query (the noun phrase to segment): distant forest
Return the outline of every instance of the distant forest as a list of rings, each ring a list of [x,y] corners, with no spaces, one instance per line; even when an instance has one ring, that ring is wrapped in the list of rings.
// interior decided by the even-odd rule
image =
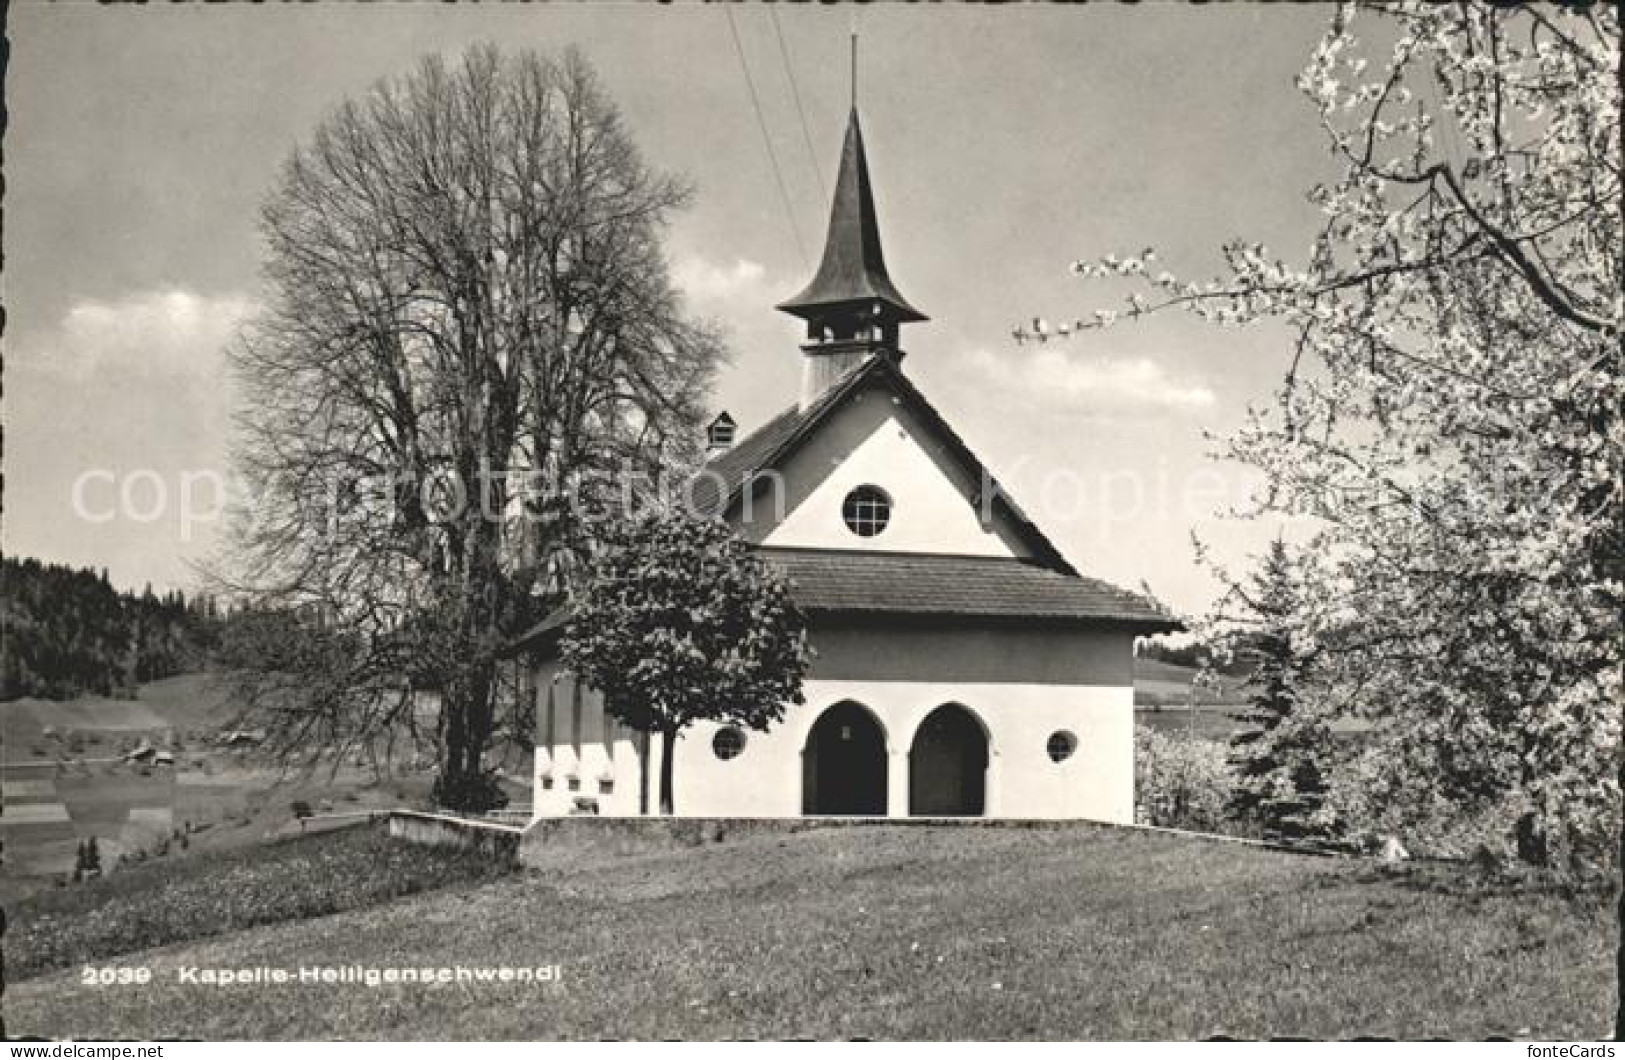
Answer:
[[[1174,646],[1160,639],[1148,639],[1139,642],[1136,646],[1136,656],[1175,665],[1198,669],[1212,664],[1213,658],[1212,652],[1206,645],[1193,641],[1183,645]]]
[[[1245,659],[1235,659],[1224,665],[1215,665],[1214,652],[1206,645],[1196,640],[1176,647],[1161,639],[1145,639],[1136,644],[1136,657],[1194,669],[1212,667],[1219,672],[1232,676],[1241,676],[1250,672],[1250,666]]]
[[[0,561],[0,701],[26,697],[65,699],[88,693],[110,696],[129,695],[141,683],[204,668],[218,642],[219,615],[213,597],[187,597],[177,590],[156,596],[149,585],[139,594],[114,589],[105,570],[100,572],[7,557]]]

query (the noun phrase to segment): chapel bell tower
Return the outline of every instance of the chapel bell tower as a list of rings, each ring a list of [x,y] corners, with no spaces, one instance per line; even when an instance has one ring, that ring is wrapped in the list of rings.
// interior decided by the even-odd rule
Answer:
[[[805,409],[852,368],[873,356],[884,356],[900,362],[899,331],[902,324],[930,319],[911,305],[895,287],[886,269],[857,108],[853,103],[842,152],[822,260],[814,277],[803,291],[776,307],[807,322],[800,402]]]

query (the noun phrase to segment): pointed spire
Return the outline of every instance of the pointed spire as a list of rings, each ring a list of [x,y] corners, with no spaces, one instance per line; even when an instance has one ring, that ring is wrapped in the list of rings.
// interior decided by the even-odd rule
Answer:
[[[822,261],[812,281],[803,291],[776,308],[812,322],[831,311],[855,303],[883,302],[891,319],[899,323],[924,321],[929,318],[909,304],[897,290],[886,269],[857,109],[852,107],[842,153]]]

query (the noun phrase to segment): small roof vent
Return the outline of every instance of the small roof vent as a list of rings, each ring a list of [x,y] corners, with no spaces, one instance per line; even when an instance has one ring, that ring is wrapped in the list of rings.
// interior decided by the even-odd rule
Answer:
[[[711,454],[728,450],[733,446],[736,434],[736,421],[724,410],[711,422],[707,429],[707,449]]]

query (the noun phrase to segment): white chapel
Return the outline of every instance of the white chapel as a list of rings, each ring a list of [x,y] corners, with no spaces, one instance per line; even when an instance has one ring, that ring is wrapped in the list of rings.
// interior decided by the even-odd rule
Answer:
[[[1179,628],[1153,601],[1079,573],[1014,502],[905,373],[901,328],[927,318],[904,298],[887,273],[858,113],[849,118],[822,262],[806,289],[777,307],[806,323],[800,395],[785,411],[740,438],[726,413],[711,426],[712,455],[693,485],[692,496],[781,569],[808,621],[813,657],[800,704],[767,733],[714,725],[693,726],[677,744],[674,772],[675,812],[690,817],[783,817],[829,815],[1092,819],[1127,823],[1133,818],[1134,638]],[[641,778],[660,776],[659,746],[605,716],[600,698],[562,668],[554,645],[569,619],[563,608],[523,638],[536,696],[535,815],[594,813],[631,816],[658,811]]]

